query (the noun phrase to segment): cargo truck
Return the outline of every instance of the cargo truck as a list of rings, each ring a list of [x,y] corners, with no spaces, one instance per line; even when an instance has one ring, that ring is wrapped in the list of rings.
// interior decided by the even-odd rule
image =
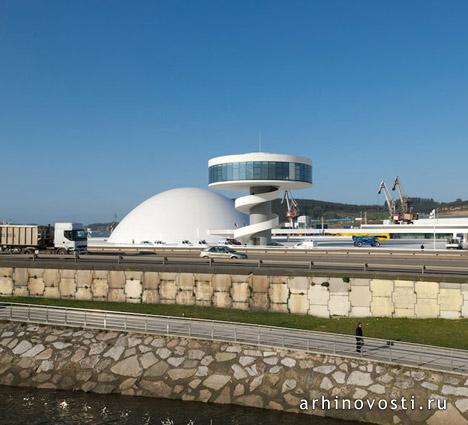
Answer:
[[[61,254],[85,254],[87,251],[87,234],[81,223],[56,223],[54,226],[50,225],[45,226],[35,225],[0,225],[0,251],[8,253],[20,253],[31,254],[43,252],[47,252]]]

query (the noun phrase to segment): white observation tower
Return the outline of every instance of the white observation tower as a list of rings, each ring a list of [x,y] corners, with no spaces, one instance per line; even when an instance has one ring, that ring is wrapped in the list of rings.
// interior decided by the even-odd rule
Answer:
[[[243,213],[248,214],[250,218],[250,224],[244,227],[234,229],[233,234],[235,239],[259,245],[265,245],[269,243],[271,238],[271,229],[279,225],[279,217],[271,212],[271,201],[279,196],[279,191],[306,188],[312,184],[312,169],[311,160],[303,157],[288,155],[258,152],[224,156],[213,158],[208,161],[209,173],[209,187],[236,191],[241,190],[249,190],[249,195],[237,198],[235,202],[236,209]]]

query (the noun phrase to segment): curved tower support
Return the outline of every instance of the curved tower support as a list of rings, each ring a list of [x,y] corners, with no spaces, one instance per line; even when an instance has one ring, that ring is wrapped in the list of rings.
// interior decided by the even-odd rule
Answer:
[[[236,209],[241,212],[249,215],[250,219],[250,225],[234,230],[234,238],[240,240],[256,240],[261,245],[265,245],[270,242],[270,231],[279,225],[279,218],[277,214],[271,214],[271,201],[278,198],[279,188],[275,187],[256,187],[251,189],[252,194],[245,196],[236,199],[235,204]]]

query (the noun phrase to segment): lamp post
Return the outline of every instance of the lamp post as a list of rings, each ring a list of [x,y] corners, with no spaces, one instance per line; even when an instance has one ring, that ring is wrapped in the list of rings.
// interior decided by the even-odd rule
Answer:
[[[434,209],[434,213],[433,232],[433,249],[436,250],[436,225],[437,213],[437,209]]]

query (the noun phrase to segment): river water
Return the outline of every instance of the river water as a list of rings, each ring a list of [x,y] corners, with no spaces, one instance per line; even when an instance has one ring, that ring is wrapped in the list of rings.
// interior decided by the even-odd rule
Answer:
[[[88,393],[45,390],[0,386],[0,425],[79,425],[83,424],[98,425],[118,424],[127,425],[313,425],[356,425],[358,423],[324,418],[236,406],[209,404],[182,401],[139,397],[128,397],[116,395],[100,395]]]

